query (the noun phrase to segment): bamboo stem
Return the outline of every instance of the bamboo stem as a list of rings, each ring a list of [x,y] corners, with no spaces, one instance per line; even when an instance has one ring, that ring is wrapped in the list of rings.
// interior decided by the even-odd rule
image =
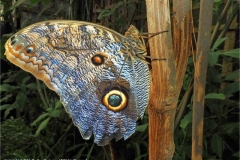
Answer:
[[[172,20],[173,40],[173,45],[175,60],[176,66],[176,70],[177,86],[178,94],[180,93],[182,86],[187,66],[188,58],[190,54],[192,45],[192,30],[193,32],[192,25],[192,14],[191,1],[187,0],[180,0],[182,1],[177,0],[173,0],[173,13],[175,13],[175,15]]]
[[[224,18],[224,17],[227,13],[227,12],[233,1],[234,0],[228,0],[227,3],[224,8],[220,16],[219,17],[214,29],[214,30],[211,37],[211,42],[210,40],[211,44],[212,46],[213,44],[213,43],[215,40],[217,36],[217,34]]]
[[[239,6],[237,5],[235,5],[233,10],[231,14],[225,24],[224,27],[221,32],[219,36],[218,35],[218,39],[222,38],[226,33],[228,31],[229,27],[231,24],[233,20],[237,14],[239,10]]]
[[[112,140],[111,140],[109,144],[110,150],[110,152],[111,160],[124,160],[126,159],[125,155],[126,157],[126,146],[123,139],[120,140],[116,142],[116,140],[114,139]]]
[[[203,137],[203,128],[204,106],[204,102],[205,90],[206,78],[208,62],[208,56],[210,49],[210,42],[211,30],[213,11],[213,0],[203,0],[201,1],[200,2],[200,10],[199,27],[199,31],[197,44],[197,48],[195,62],[194,84],[194,89],[193,110],[193,114],[192,135],[192,159],[197,160],[202,160]]]
[[[152,59],[159,59],[166,58],[166,61],[156,60],[152,61],[152,79],[151,94],[150,103],[148,108],[149,118],[149,159],[152,160],[168,159],[172,159],[173,154],[175,149],[173,140],[174,126],[174,120],[177,101],[178,96],[177,93],[176,76],[174,56],[173,50],[170,17],[170,6],[168,0],[146,0],[147,12],[148,28],[148,32],[152,33],[156,33],[160,31],[168,30],[168,32],[161,34],[155,36],[149,39],[149,44],[151,56]]]

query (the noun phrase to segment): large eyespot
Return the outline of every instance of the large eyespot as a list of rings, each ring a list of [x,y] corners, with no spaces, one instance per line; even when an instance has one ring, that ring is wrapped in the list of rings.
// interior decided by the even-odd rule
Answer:
[[[25,49],[25,52],[28,54],[34,53],[35,51],[35,50],[34,46],[30,45],[31,46],[27,46]]]
[[[121,91],[117,90],[111,90],[111,91],[104,95],[103,99],[103,103],[108,109],[113,111],[115,112],[119,111],[123,109],[127,106],[127,98],[126,94]]]
[[[101,65],[106,61],[104,60],[108,57],[106,53],[102,52],[99,52],[93,56],[91,60],[93,64],[97,66]]]

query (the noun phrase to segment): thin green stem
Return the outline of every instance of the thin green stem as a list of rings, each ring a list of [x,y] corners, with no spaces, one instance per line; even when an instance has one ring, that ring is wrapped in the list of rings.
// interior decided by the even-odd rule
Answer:
[[[174,129],[175,131],[178,126],[181,120],[186,107],[187,107],[187,102],[188,102],[191,95],[192,95],[193,89],[193,78],[192,78],[189,84],[188,89],[185,93],[182,100],[181,101],[178,107],[177,107],[179,110],[175,119],[174,125]]]
[[[48,105],[44,97],[44,95],[40,86],[41,86],[39,80],[36,79],[37,84],[38,88],[38,92],[41,98],[44,105],[44,109],[47,109]]]

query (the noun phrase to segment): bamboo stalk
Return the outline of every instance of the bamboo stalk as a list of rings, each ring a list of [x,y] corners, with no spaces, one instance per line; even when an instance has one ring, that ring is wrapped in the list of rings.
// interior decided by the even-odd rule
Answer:
[[[125,155],[126,157],[126,145],[124,143],[123,139],[122,139],[117,142],[116,141],[114,138],[113,140],[111,140],[110,144],[109,142],[110,152],[111,160],[124,160],[126,159]]]
[[[180,0],[182,1],[177,0],[173,0],[173,13],[175,13],[175,16],[174,16],[172,21],[173,25],[173,46],[175,59],[176,67],[177,85],[178,95],[180,92],[182,87],[183,81],[187,66],[188,58],[190,54],[192,45],[192,33],[193,29],[192,28],[192,14],[191,1],[187,0]]]
[[[151,94],[150,103],[148,108],[149,114],[149,160],[171,159],[175,150],[173,138],[174,128],[174,119],[176,110],[177,98],[178,98],[177,93],[176,74],[174,57],[173,50],[171,29],[170,16],[170,8],[168,0],[146,0],[147,11],[148,29],[148,33],[159,33],[157,32],[168,30],[168,32],[157,35],[149,39],[149,43],[151,56],[152,59],[159,59],[166,58],[166,60],[156,60],[152,61],[152,79]]]
[[[212,46],[213,44],[213,43],[215,40],[217,36],[217,34],[224,18],[226,15],[229,8],[233,2],[233,0],[228,0],[220,16],[219,17],[214,29],[214,30],[211,37],[211,42],[210,40],[211,44]]]
[[[233,20],[237,14],[239,10],[239,5],[235,5],[232,12],[227,20],[223,29],[218,37],[218,39],[222,38],[226,33],[229,28],[229,27],[231,24]]]
[[[203,0],[201,1],[200,2],[200,10],[199,27],[196,56],[195,61],[194,85],[194,89],[193,110],[193,114],[192,135],[192,159],[197,160],[202,160],[203,137],[203,128],[204,106],[204,102],[205,90],[206,78],[208,62],[208,56],[210,49],[210,45],[211,30],[213,11],[213,0]]]

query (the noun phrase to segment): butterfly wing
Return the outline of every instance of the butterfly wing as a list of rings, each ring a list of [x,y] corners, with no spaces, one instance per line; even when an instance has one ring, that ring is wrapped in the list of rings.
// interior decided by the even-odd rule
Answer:
[[[126,139],[135,132],[137,117],[142,117],[148,102],[149,96],[150,77],[147,63],[141,59],[135,56],[134,44],[136,46],[133,40],[122,35],[105,27],[85,22],[75,21],[47,21],[34,24],[20,31],[10,38],[5,45],[6,51],[6,57],[13,63],[23,69],[31,73],[37,78],[43,81],[47,86],[58,94],[66,110],[70,115],[74,124],[78,127],[83,138],[88,139],[94,134],[94,142],[101,146],[108,144],[111,139],[116,138],[116,140],[123,138]]]

